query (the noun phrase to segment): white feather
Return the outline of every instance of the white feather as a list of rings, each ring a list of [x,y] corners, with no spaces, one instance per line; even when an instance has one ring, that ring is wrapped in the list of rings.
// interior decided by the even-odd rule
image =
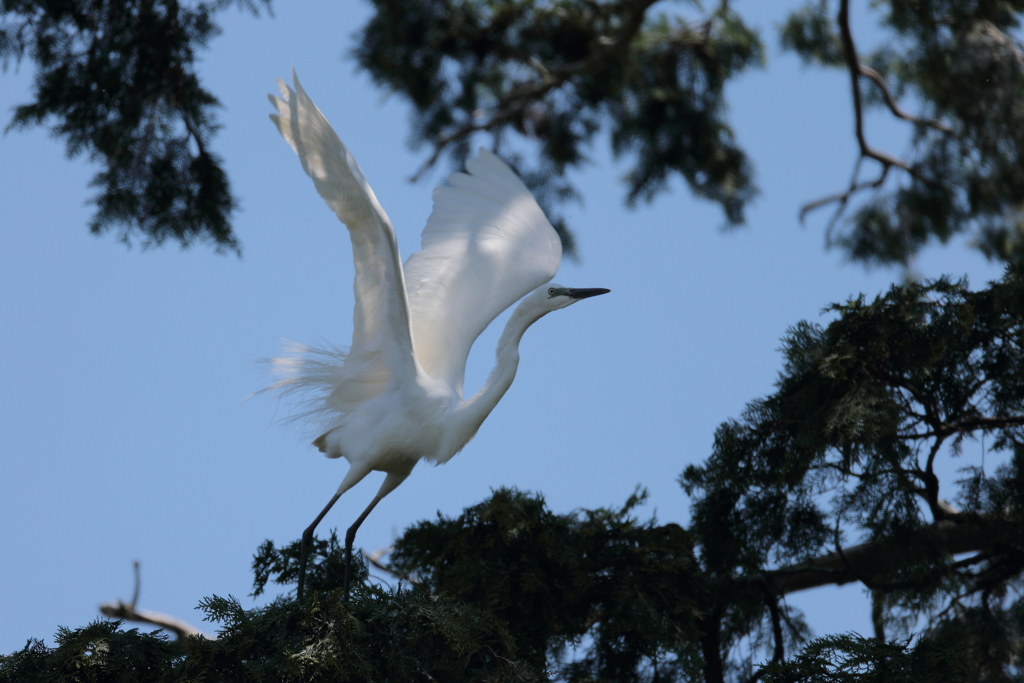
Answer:
[[[562,256],[559,237],[522,181],[494,154],[481,147],[480,157],[467,162],[467,173],[453,173],[447,184],[434,190],[434,206],[422,235],[422,248],[406,261],[404,269],[418,362],[427,374],[448,384],[461,398],[466,361],[473,342],[495,317],[526,294],[555,276]]]
[[[332,375],[334,386],[319,412],[345,413],[380,394],[394,373],[406,378],[415,377],[416,371],[403,274],[393,228],[354,158],[305,92],[293,70],[294,90],[278,80],[282,98],[269,97],[278,112],[269,117],[299,157],[303,168],[313,180],[317,191],[349,230],[355,263],[353,340],[346,357],[338,359],[338,371]],[[297,389],[319,385],[311,378],[323,376],[322,359],[305,365],[300,361],[293,362],[290,382],[279,386]],[[309,382],[301,377],[309,372]]]

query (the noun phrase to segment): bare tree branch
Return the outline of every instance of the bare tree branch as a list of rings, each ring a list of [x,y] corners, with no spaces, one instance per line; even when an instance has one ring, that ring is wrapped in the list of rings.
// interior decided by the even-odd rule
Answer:
[[[915,178],[924,182],[931,182],[922,176],[906,161],[873,147],[867,142],[863,124],[863,106],[859,78],[863,76],[871,80],[879,89],[886,104],[894,116],[912,123],[929,127],[951,135],[953,130],[941,121],[915,116],[902,109],[896,102],[883,77],[874,69],[860,62],[857,55],[849,19],[849,0],[840,0],[840,7],[837,19],[840,31],[844,59],[850,75],[855,123],[855,133],[861,158],[871,158],[882,164],[882,171],[879,177],[873,181],[857,182],[857,169],[847,190],[805,204],[801,209],[799,215],[801,222],[810,211],[838,201],[839,206],[829,225],[829,232],[851,197],[861,190],[880,187],[886,179],[890,167],[900,168]]]
[[[883,591],[876,590],[871,592],[872,604],[872,608],[871,617],[873,625],[875,638],[880,643],[886,643],[885,627],[885,613],[884,609],[885,595]]]
[[[847,64],[850,75],[855,118],[855,131],[861,155],[872,158],[885,165],[896,166],[910,172],[910,166],[905,162],[889,154],[872,148],[867,142],[863,129],[863,118],[861,94],[859,84],[859,78],[861,74],[860,64],[857,56],[849,21],[849,0],[840,0],[840,6],[838,20],[842,41],[844,58]]]
[[[131,602],[127,603],[120,600],[101,604],[98,608],[102,614],[111,618],[154,625],[167,630],[175,634],[177,638],[177,643],[182,649],[187,649],[187,637],[192,636],[198,636],[209,639],[216,639],[208,636],[184,621],[168,615],[151,611],[137,610],[135,606],[138,600],[141,585],[140,570],[140,562],[134,561],[135,585]]]
[[[1004,429],[1010,427],[1024,425],[1024,416],[1001,416],[983,417],[971,417],[960,421],[945,423],[940,422],[932,431],[903,435],[900,438],[918,440],[939,437],[946,437],[953,434],[973,432],[979,429],[988,430]]]
[[[383,562],[383,558],[392,552],[394,548],[393,547],[380,548],[371,553],[363,551],[363,555],[370,564],[376,568],[410,584],[417,585],[421,584],[421,580],[416,574],[406,574],[397,572],[392,566]]]
[[[816,209],[835,202],[840,203],[836,214],[830,221],[829,232],[848,201],[855,194],[864,189],[880,187],[886,180],[890,166],[884,165],[879,177],[872,181],[856,182],[856,172],[848,189],[843,192],[833,194],[805,204],[799,212],[799,219],[802,224],[807,214]]]
[[[106,616],[112,618],[151,624],[168,630],[174,633],[180,642],[192,635],[206,637],[202,632],[183,621],[169,615],[145,610],[136,610],[133,604],[119,601],[100,604],[99,611]]]
[[[900,108],[891,94],[884,79],[876,70],[862,63],[857,63],[859,73],[873,81],[881,91],[886,104],[894,115],[899,118],[917,124],[933,128],[947,134],[953,134],[952,129],[944,123],[937,120],[918,117],[911,114]]]

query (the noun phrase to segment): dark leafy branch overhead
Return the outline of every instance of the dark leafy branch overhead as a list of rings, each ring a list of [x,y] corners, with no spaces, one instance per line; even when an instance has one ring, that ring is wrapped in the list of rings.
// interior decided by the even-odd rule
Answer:
[[[35,63],[34,101],[16,107],[8,129],[47,124],[56,136],[65,140],[69,157],[84,154],[104,167],[90,182],[98,191],[91,200],[98,207],[89,225],[94,235],[113,230],[126,244],[137,238],[145,246],[162,244],[169,239],[186,247],[197,241],[212,243],[218,251],[240,251],[229,220],[236,205],[219,158],[211,149],[211,140],[218,127],[214,113],[218,100],[200,85],[195,68],[197,54],[220,30],[212,20],[215,12],[233,3],[254,13],[270,6],[270,0],[218,0],[185,7],[175,0],[74,0],[56,3],[37,0],[2,0],[0,7],[0,58],[5,68],[27,56]]]
[[[854,259],[869,263],[897,263],[908,266],[922,246],[934,240],[944,243],[959,234],[970,234],[976,246],[990,258],[1009,261],[1019,259],[1024,249],[1024,55],[1015,32],[1020,26],[1021,2],[946,2],[942,0],[880,3],[883,27],[895,35],[886,46],[865,57],[857,52],[850,21],[850,0],[833,3],[815,0],[790,16],[782,30],[783,45],[797,52],[805,61],[845,69],[850,75],[855,137],[860,155],[847,189],[805,205],[800,215],[833,203],[837,208],[828,228],[829,243],[842,247]],[[912,151],[904,158],[870,145],[863,123],[866,107],[880,107],[913,126]],[[846,229],[835,239],[831,232],[856,197],[860,200],[845,221]],[[873,161],[880,167],[876,176],[861,180],[861,160]],[[899,105],[898,99],[909,94],[924,113],[914,115]]]
[[[694,2],[657,7],[656,0],[561,0],[543,4],[526,0],[376,0],[376,14],[358,35],[354,56],[379,84],[408,98],[414,108],[413,145],[431,149],[421,173],[445,156],[457,166],[469,155],[474,137],[484,135],[518,169],[553,219],[570,254],[574,243],[563,218],[552,212],[560,202],[576,197],[569,171],[584,164],[598,134],[606,130],[614,152],[630,161],[625,179],[627,204],[654,199],[678,174],[696,195],[720,204],[729,225],[740,224],[755,192],[752,166],[725,119],[724,84],[763,60],[761,41],[726,2],[705,12]],[[886,35],[885,48],[861,55],[849,20],[850,0],[812,0],[783,24],[782,43],[809,62],[845,70],[849,79],[858,160],[849,183],[838,192],[806,204],[802,213],[835,205],[826,240],[861,262],[910,266],[923,245],[965,235],[990,258],[1012,261],[1021,255],[1024,224],[1024,54],[1019,37],[1024,0],[881,2],[870,7]],[[6,66],[28,56],[37,66],[34,100],[16,109],[11,127],[44,124],[66,141],[69,155],[86,154],[103,167],[93,180],[97,208],[90,229],[149,244],[209,242],[222,251],[239,249],[230,221],[235,202],[221,164],[211,147],[217,102],[196,78],[195,56],[217,32],[215,12],[233,3],[255,12],[269,6],[269,0],[211,0],[184,6],[173,0],[67,0],[1,0],[0,5],[0,58]],[[863,117],[874,106],[912,127],[912,148],[898,153],[873,145]]]
[[[676,172],[684,176],[696,194],[721,204],[730,224],[742,223],[744,207],[755,192],[750,164],[724,120],[723,86],[730,78],[762,61],[761,45],[756,36],[725,3],[702,21],[690,22],[664,15],[649,16],[655,0],[567,1],[562,2],[426,0],[399,3],[376,0],[376,14],[360,34],[355,57],[380,85],[407,97],[415,109],[412,145],[428,145],[432,152],[417,177],[446,154],[457,166],[470,154],[473,134],[489,133],[495,147],[511,157],[550,213],[555,202],[575,196],[566,171],[585,163],[587,148],[602,127],[608,126],[616,154],[633,156],[634,163],[626,178],[629,202],[652,199]],[[537,143],[540,163],[531,170],[511,150],[507,140],[513,132]],[[554,220],[568,246],[572,246],[563,219]]]

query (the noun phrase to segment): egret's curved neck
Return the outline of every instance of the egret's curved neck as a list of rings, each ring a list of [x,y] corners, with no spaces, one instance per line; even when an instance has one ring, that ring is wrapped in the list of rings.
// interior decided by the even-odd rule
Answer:
[[[526,329],[548,311],[540,310],[528,300],[523,302],[514,310],[499,339],[496,352],[497,362],[484,386],[472,397],[456,409],[458,429],[467,440],[471,438],[511,385],[515,377],[519,362],[518,346]]]

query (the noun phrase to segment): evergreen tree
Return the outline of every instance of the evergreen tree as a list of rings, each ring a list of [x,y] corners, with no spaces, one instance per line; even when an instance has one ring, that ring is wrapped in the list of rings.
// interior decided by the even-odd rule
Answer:
[[[414,0],[402,3],[372,0],[377,13],[361,32],[354,57],[379,85],[403,95],[414,107],[411,144],[414,149],[428,144],[433,150],[417,176],[446,154],[458,168],[470,154],[473,134],[488,132],[496,150],[512,162],[547,211],[570,253],[572,243],[563,218],[553,212],[557,202],[577,196],[565,173],[586,161],[586,150],[603,126],[609,126],[614,152],[635,157],[626,179],[628,203],[653,199],[674,173],[682,174],[694,192],[721,205],[729,226],[743,223],[745,206],[756,193],[751,163],[736,142],[725,117],[724,87],[730,78],[764,61],[760,39],[725,2],[698,21],[685,21],[669,13],[653,15],[654,0],[534,2],[530,0]],[[506,141],[513,134],[535,141],[537,164],[529,165]]]
[[[458,166],[469,156],[473,135],[485,132],[537,194],[572,253],[572,238],[556,204],[577,195],[566,173],[583,162],[598,133],[607,127],[613,152],[634,160],[626,179],[626,201],[653,200],[674,173],[681,174],[696,195],[720,203],[729,226],[744,222],[744,207],[756,193],[753,165],[736,141],[725,117],[724,87],[730,79],[764,62],[762,40],[725,1],[707,10],[692,2],[699,19],[681,20],[676,7],[656,7],[656,0],[534,2],[530,0],[374,0],[376,14],[360,32],[353,56],[378,84],[405,97],[414,106],[411,146],[432,149],[418,176],[445,154]],[[873,54],[859,54],[849,20],[849,0],[811,0],[782,25],[781,42],[808,62],[849,72],[859,160],[846,190],[808,203],[802,213],[834,204],[826,239],[858,261],[909,265],[922,246],[967,232],[990,259],[1017,259],[1024,222],[1024,106],[1024,50],[1016,34],[1024,4],[1017,0],[994,2],[879,2],[872,13],[893,39]],[[8,128],[46,123],[67,142],[68,155],[87,154],[106,166],[95,178],[97,212],[89,228],[97,233],[116,228],[124,241],[140,235],[145,243],[210,241],[219,249],[238,250],[229,218],[236,203],[210,141],[216,129],[216,98],[200,86],[194,67],[196,54],[219,30],[212,16],[233,1],[199,2],[189,9],[169,0],[43,2],[39,0],[0,1],[0,59],[5,67],[28,55],[37,65],[35,101],[18,107]],[[881,107],[914,127],[913,145],[906,159],[872,146],[861,124],[866,107]],[[536,163],[528,164],[512,137],[531,140]],[[238,0],[237,4],[255,13],[270,0]],[[921,112],[909,113],[898,100],[912,99]]]
[[[35,64],[34,101],[16,107],[7,130],[48,123],[54,135],[65,140],[69,158],[83,154],[105,166],[90,183],[99,190],[92,200],[98,208],[89,226],[94,235],[115,229],[125,244],[140,236],[144,246],[159,245],[171,238],[185,248],[196,241],[211,242],[218,251],[239,251],[240,245],[231,228],[230,215],[237,206],[219,158],[211,149],[211,140],[218,127],[215,115],[218,99],[202,87],[196,73],[197,51],[220,31],[212,16],[235,1],[217,0],[183,8],[176,0],[0,0],[0,62],[4,69],[28,56]],[[269,9],[270,0],[237,0],[237,4],[257,15],[261,7]]]

